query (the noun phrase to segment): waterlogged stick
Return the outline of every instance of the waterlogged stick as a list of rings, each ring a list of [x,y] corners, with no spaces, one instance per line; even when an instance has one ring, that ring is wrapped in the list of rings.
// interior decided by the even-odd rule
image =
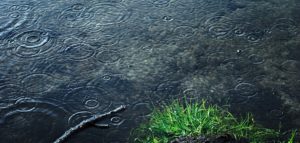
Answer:
[[[71,135],[75,132],[78,131],[78,130],[83,128],[89,124],[93,123],[98,120],[106,117],[111,115],[122,111],[126,109],[126,106],[124,105],[122,105],[117,108],[113,110],[106,113],[102,114],[93,115],[92,117],[85,120],[81,122],[77,125],[71,128],[64,133],[64,134],[54,141],[54,143],[62,143]]]

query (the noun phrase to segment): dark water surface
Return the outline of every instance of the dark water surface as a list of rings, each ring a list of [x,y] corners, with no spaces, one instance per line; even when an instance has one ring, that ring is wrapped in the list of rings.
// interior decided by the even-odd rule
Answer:
[[[120,105],[128,105],[126,111],[97,123],[98,125],[109,124],[111,128],[105,129],[94,127],[86,129],[71,137],[67,142],[74,143],[120,143],[127,142],[130,130],[148,118],[153,108],[186,96],[190,100],[197,101],[205,99],[212,103],[228,108],[236,115],[244,115],[249,112],[253,113],[257,123],[269,128],[278,129],[280,125],[287,133],[294,129],[300,128],[300,14],[300,0],[295,0],[1,0],[0,5],[0,143],[51,143],[68,129],[94,114],[106,112]]]

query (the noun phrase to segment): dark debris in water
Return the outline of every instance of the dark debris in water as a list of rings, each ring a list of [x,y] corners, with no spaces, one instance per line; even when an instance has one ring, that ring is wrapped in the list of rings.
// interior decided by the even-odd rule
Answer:
[[[187,137],[180,137],[175,139],[170,142],[171,143],[251,143],[246,139],[235,139],[233,136],[229,135],[218,135],[220,136],[210,137],[206,137],[202,136],[194,137],[189,136]]]

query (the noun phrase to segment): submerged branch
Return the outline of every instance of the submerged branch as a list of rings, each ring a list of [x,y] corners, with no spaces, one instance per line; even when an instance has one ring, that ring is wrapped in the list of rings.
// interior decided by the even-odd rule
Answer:
[[[66,131],[65,132],[64,134],[54,141],[54,143],[62,143],[71,135],[75,132],[85,127],[89,124],[93,123],[100,119],[104,118],[111,115],[122,111],[126,109],[126,106],[122,105],[117,108],[113,110],[106,113],[102,114],[93,115],[92,117],[85,120],[84,120],[75,126]]]

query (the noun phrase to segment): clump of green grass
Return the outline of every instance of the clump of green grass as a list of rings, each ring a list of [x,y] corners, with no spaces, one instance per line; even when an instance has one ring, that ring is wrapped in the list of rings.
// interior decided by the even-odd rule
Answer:
[[[293,130],[291,136],[288,141],[287,143],[294,143],[295,138],[296,134],[296,130]]]
[[[270,129],[263,128],[256,126],[253,119],[251,115],[249,115],[244,119],[239,120],[233,116],[230,112],[219,107],[214,105],[207,105],[205,101],[202,101],[202,103],[197,103],[183,104],[177,101],[165,107],[161,110],[157,109],[154,111],[152,116],[150,120],[147,124],[144,124],[134,131],[133,135],[137,135],[134,142],[149,143],[167,143],[173,139],[177,137],[184,136],[200,136],[212,137],[218,135],[228,134],[232,135],[235,139],[243,138],[247,138],[252,143],[258,143],[265,142],[267,139],[276,137],[280,134],[277,131]]]

